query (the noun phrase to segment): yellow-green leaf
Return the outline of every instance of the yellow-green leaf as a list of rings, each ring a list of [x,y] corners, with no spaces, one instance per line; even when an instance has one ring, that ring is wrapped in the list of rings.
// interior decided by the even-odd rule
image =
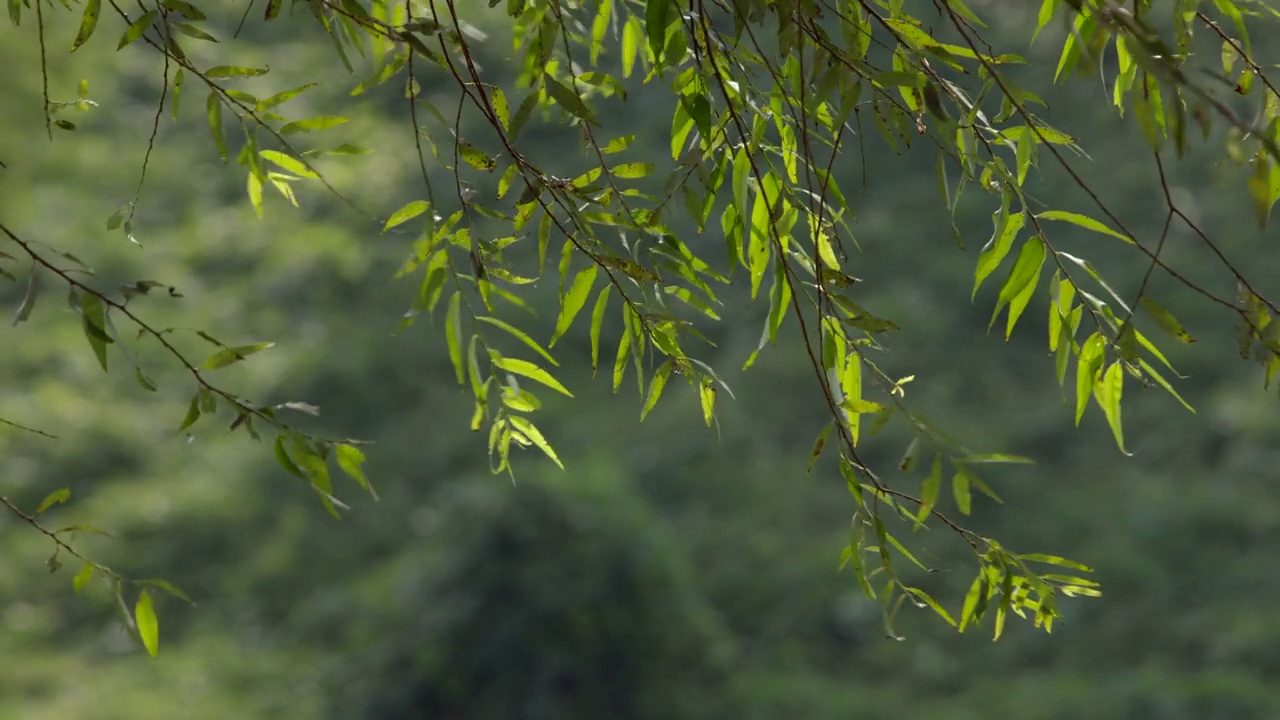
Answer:
[[[333,127],[348,122],[348,118],[337,116],[320,116],[288,123],[282,127],[279,131],[281,135],[286,135],[296,133],[317,131]]]
[[[101,299],[96,293],[86,292],[81,295],[82,328],[88,341],[103,370],[107,371],[108,367],[106,351],[106,345],[115,341],[105,331],[105,308]]]
[[[73,577],[73,591],[78,594],[82,591],[92,577],[95,567],[90,563],[86,562],[78,573]]]
[[[642,412],[641,417],[642,422],[656,405],[669,378],[672,368],[672,362],[669,358],[658,369],[655,373],[652,381],[649,386],[648,393]]]
[[[471,144],[459,141],[457,146],[460,156],[464,162],[477,169],[485,171],[490,171],[496,166],[496,161],[490,157],[481,149]]]
[[[217,149],[224,163],[228,160],[228,153],[222,123],[222,107],[220,99],[215,90],[211,91],[207,97],[206,106],[209,127]]]
[[[1105,340],[1100,333],[1094,332],[1082,346],[1077,361],[1076,413],[1075,422],[1078,426],[1082,417],[1099,368],[1104,360]]]
[[[1047,220],[1067,222],[1092,231],[1117,238],[1127,243],[1134,243],[1131,238],[1111,228],[1099,221],[1078,213],[1056,210],[1051,210],[1037,214],[1036,218],[1040,220]]]
[[[158,11],[153,9],[146,12],[131,24],[121,38],[117,46],[117,50],[121,49],[141,38],[158,16]]]
[[[158,655],[159,636],[158,631],[158,621],[149,592],[143,589],[139,595],[134,612],[134,618],[139,635],[148,653],[154,658]]]
[[[319,175],[300,160],[281,152],[272,150],[261,150],[260,156],[279,167],[301,177],[312,179],[320,179]]]
[[[364,489],[372,493],[373,489],[367,477],[363,471],[362,466],[366,459],[364,453],[356,446],[340,442],[335,449],[336,460],[339,466],[348,476],[354,480]]]
[[[512,428],[521,434],[531,442],[558,466],[563,469],[563,465],[553,449],[538,429],[526,418],[516,415],[508,415],[508,420]]]
[[[52,492],[47,495],[36,508],[33,514],[37,516],[43,513],[56,504],[64,503],[71,498],[71,490],[67,488],[63,488]]]
[[[78,49],[89,40],[95,30],[99,19],[101,7],[101,0],[87,0],[82,16],[80,28],[73,42],[72,52]]]
[[[590,333],[592,360],[593,376],[598,366],[599,352],[599,344],[603,320],[612,285],[605,285],[599,293],[593,309]]]
[[[492,360],[495,366],[513,374],[525,377],[540,383],[569,397],[573,397],[572,393],[566,389],[563,385],[543,369],[535,364],[528,361],[496,355]]]
[[[449,300],[446,316],[445,332],[449,356],[455,371],[457,380],[460,385],[464,383],[464,368],[462,360],[460,318],[460,291],[454,293]]]
[[[593,264],[579,272],[574,278],[568,290],[562,298],[561,308],[550,345],[554,346],[558,339],[564,335],[584,305],[591,291],[598,273],[598,266]]]
[[[252,344],[223,348],[206,359],[201,366],[201,370],[214,370],[222,368],[244,359],[248,356],[257,353],[274,346],[275,342],[261,342]]]
[[[612,174],[616,177],[629,179],[636,178],[642,178],[650,174],[655,167],[653,163],[647,162],[632,162],[618,165],[611,170]]]
[[[1121,417],[1121,405],[1124,371],[1121,361],[1115,361],[1105,372],[1102,377],[1095,385],[1095,394],[1098,402],[1105,415],[1120,450],[1125,454],[1130,454],[1125,450]]]
[[[970,479],[969,474],[957,471],[953,477],[952,482],[952,486],[953,496],[958,510],[965,515],[969,515],[971,511],[971,500]]]
[[[497,318],[486,316],[478,316],[475,320],[500,328],[540,355],[554,366],[560,365],[549,352],[543,348],[531,337],[523,331]]]
[[[420,200],[416,200],[408,203],[393,213],[384,225],[383,232],[406,222],[424,213],[429,209],[429,205],[426,201]]]

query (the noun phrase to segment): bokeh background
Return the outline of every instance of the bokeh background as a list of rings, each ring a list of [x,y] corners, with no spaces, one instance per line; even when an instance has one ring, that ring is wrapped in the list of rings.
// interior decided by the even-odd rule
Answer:
[[[218,376],[223,385],[265,401],[309,400],[323,409],[301,427],[373,440],[368,468],[382,501],[341,486],[354,509],[338,522],[274,463],[269,446],[226,431],[228,419],[197,425],[193,441],[176,432],[194,387],[144,343],[137,351],[162,390],[147,394],[121,357],[104,376],[50,276],[29,323],[0,330],[0,415],[59,434],[51,441],[0,427],[0,492],[29,508],[57,487],[73,489],[72,501],[45,516],[54,525],[93,524],[117,538],[80,537],[84,549],[130,576],[167,578],[199,604],[160,597],[161,656],[153,661],[121,628],[110,592],[95,583],[78,596],[70,592],[75,563],[48,573],[49,542],[9,515],[0,515],[0,720],[367,718],[837,718],[1225,720],[1280,717],[1280,491],[1280,414],[1257,366],[1235,355],[1231,317],[1160,277],[1154,286],[1199,342],[1168,349],[1193,415],[1160,391],[1128,390],[1123,413],[1132,457],[1122,457],[1095,407],[1077,430],[1046,351],[1042,296],[1009,342],[985,331],[994,288],[968,301],[975,254],[990,232],[990,208],[975,195],[955,217],[967,246],[957,247],[932,174],[936,153],[921,142],[897,156],[867,123],[866,155],[850,152],[838,166],[857,219],[859,301],[902,326],[881,361],[899,375],[915,374],[907,400],[970,447],[1035,458],[987,475],[1007,504],[977,503],[972,525],[1020,551],[1054,552],[1095,566],[1105,597],[1065,603],[1066,620],[1051,636],[1017,622],[993,645],[989,625],[959,636],[930,613],[903,611],[900,642],[885,638],[877,607],[838,566],[854,503],[830,466],[803,473],[812,441],[824,422],[807,359],[790,334],[746,373],[736,371],[756,343],[765,311],[731,294],[709,355],[737,394],[721,398],[719,429],[703,428],[696,400],[678,383],[644,424],[631,382],[613,397],[604,378],[592,382],[585,327],[570,334],[556,351],[575,400],[546,397],[539,424],[568,466],[562,472],[532,452],[516,457],[517,482],[487,472],[484,437],[469,432],[470,396],[454,385],[438,322],[426,317],[393,335],[417,284],[389,279],[410,249],[412,234],[385,233],[315,186],[301,191],[301,211],[269,196],[265,220],[253,215],[238,168],[222,166],[205,129],[203,92],[184,95],[178,122],[163,116],[135,224],[141,248],[104,229],[107,216],[132,198],[155,111],[161,71],[151,52],[113,50],[120,29],[104,20],[98,37],[68,59],[76,17],[52,16],[50,95],[71,101],[83,77],[97,109],[66,115],[79,129],[44,136],[38,48],[31,23],[0,28],[0,219],[22,236],[73,252],[95,267],[101,287],[147,277],[177,286],[183,299],[143,298],[136,307],[157,325],[199,326],[231,344],[271,339],[279,345]],[[321,86],[287,106],[292,117],[342,113],[353,120],[326,137],[376,151],[321,164],[334,185],[383,216],[422,194],[401,89],[393,83],[357,98],[326,40],[301,23],[277,24],[221,43],[240,65],[270,65],[273,73],[244,87],[280,89],[318,79]],[[1050,32],[1025,54],[1057,127],[1084,138],[1090,156],[1072,159],[1130,225],[1153,238],[1164,218],[1153,164],[1137,130],[1115,119],[1096,80],[1048,87],[1057,36]],[[1256,229],[1239,168],[1219,163],[1215,140],[1174,167],[1174,194],[1264,289],[1277,289],[1274,238]],[[669,120],[658,97],[637,90],[627,102],[601,105],[603,127],[638,133],[634,159],[664,158]],[[973,576],[963,545],[936,529],[913,538],[937,573],[923,582],[952,608]],[[1060,246],[1093,259],[1130,296],[1145,269],[1140,256],[1065,230]],[[507,79],[515,75],[502,15],[476,9],[481,62]],[[1225,296],[1235,289],[1190,236],[1175,232],[1165,256]],[[910,439],[893,425],[865,442],[868,461],[892,468]],[[991,41],[1024,45],[1034,7],[1006,7]],[[554,324],[555,280],[532,290],[537,316],[518,319],[547,338]],[[548,156],[575,157],[582,147],[570,134],[532,131],[523,138]],[[1065,209],[1088,210],[1081,195],[1048,170],[1038,190]],[[419,77],[426,97],[449,110],[457,100],[447,77]],[[24,284],[2,281],[0,305],[17,308]],[[232,9],[209,25],[228,39],[240,12]]]

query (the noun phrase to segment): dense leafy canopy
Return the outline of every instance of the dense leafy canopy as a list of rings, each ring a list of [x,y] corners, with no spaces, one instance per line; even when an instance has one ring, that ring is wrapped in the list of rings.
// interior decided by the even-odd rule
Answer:
[[[309,202],[412,245],[396,276],[418,283],[398,330],[433,333],[447,349],[454,381],[472,396],[470,428],[486,435],[493,472],[514,474],[512,448],[531,448],[557,465],[570,464],[536,420],[544,402],[579,393],[586,380],[560,371],[559,354],[580,353],[615,392],[634,380],[646,417],[681,379],[708,427],[731,389],[708,359],[718,323],[759,322],[759,341],[740,361],[748,369],[767,346],[783,340],[807,358],[825,425],[813,443],[808,471],[843,481],[855,512],[842,562],[883,606],[887,632],[905,602],[929,609],[962,631],[990,615],[998,638],[1010,613],[1051,629],[1062,597],[1100,593],[1086,566],[1054,555],[1016,551],[965,526],[976,502],[1000,499],[981,472],[991,464],[1029,462],[1021,456],[970,450],[910,408],[909,390],[929,377],[891,372],[884,360],[900,326],[859,296],[877,268],[859,261],[858,249],[897,241],[860,231],[866,186],[892,178],[895,163],[933,165],[939,194],[918,201],[950,212],[955,233],[937,252],[978,244],[954,223],[955,214],[981,205],[994,226],[976,257],[967,299],[991,306],[989,326],[1010,338],[1024,317],[1044,317],[1051,363],[1078,425],[1094,403],[1122,452],[1127,452],[1121,410],[1126,387],[1159,387],[1184,406],[1165,346],[1194,340],[1154,288],[1193,295],[1239,324],[1238,350],[1262,363],[1268,381],[1280,365],[1277,309],[1245,267],[1235,266],[1168,177],[1182,158],[1208,153],[1231,164],[1261,226],[1280,197],[1280,98],[1250,37],[1270,31],[1278,14],[1264,2],[1044,0],[1035,16],[958,0],[792,2],[563,2],[512,0],[487,8],[451,2],[265,1],[237,13],[178,0],[128,7],[92,0],[77,6],[8,0],[13,27],[37,47],[47,134],[72,143],[81,113],[102,113],[87,82],[64,81],[86,43],[113,43],[122,62],[149,62],[158,78],[136,190],[104,226],[150,253],[144,222],[147,165],[166,148],[161,126],[197,115],[215,155],[243,180],[251,207],[263,218]],[[103,283],[80,256],[0,217],[0,272],[22,288],[12,323],[39,323],[47,295],[66,296],[93,358],[106,371],[123,365],[142,389],[155,392],[162,363],[164,380],[193,387],[179,432],[221,427],[262,439],[285,472],[306,482],[333,515],[345,511],[335,470],[370,491],[364,441],[315,436],[290,418],[317,412],[309,401],[263,404],[225,387],[215,372],[268,357],[273,341],[222,340],[224,329],[188,327],[179,308],[152,312],[153,296],[182,297],[182,287],[151,279]],[[1092,87],[1079,101],[1106,105],[1120,122],[1097,132],[1128,132],[1151,168],[1141,190],[1164,209],[1162,228],[1133,226],[1112,206],[1115,193],[1140,191],[1091,179],[1088,134],[1055,128],[1045,89],[1073,78]],[[400,154],[378,162],[415,164],[421,179],[408,198],[355,196],[333,177],[367,147],[341,138],[350,105],[393,103],[412,130]],[[50,568],[74,557],[76,590],[99,577],[112,585],[128,621],[150,654],[160,646],[153,594],[184,592],[165,580],[132,581],[78,551],[69,538],[92,527],[47,527],[40,516],[73,497],[61,488],[28,510],[5,499],[11,511],[55,542]],[[930,569],[911,549],[910,534],[927,527],[949,530],[971,549],[977,569],[963,598],[935,598],[913,579]],[[269,58],[239,52],[237,37],[271,38],[282,31],[328,35],[338,67],[291,67],[287,43]],[[896,422],[911,435],[895,469],[863,460],[871,435]],[[1206,256],[1179,267],[1167,259],[1166,244],[1174,234],[1199,244]],[[659,103],[670,125],[658,128],[626,122],[626,107]],[[1103,272],[1134,257],[1142,264],[1138,282],[1126,293]],[[529,313],[550,283],[559,312],[545,322]],[[351,72],[349,98],[307,98]],[[1017,47],[992,44],[993,27],[1016,24]],[[5,424],[36,435],[58,433],[6,415]],[[1022,57],[1052,42],[1052,61]],[[61,37],[71,17],[74,40]]]

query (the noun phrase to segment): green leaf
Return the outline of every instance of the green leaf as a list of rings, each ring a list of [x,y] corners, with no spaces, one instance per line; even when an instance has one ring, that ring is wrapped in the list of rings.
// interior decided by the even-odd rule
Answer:
[[[408,203],[393,213],[384,225],[383,232],[402,224],[426,212],[429,208],[429,204],[423,200],[416,200]]]
[[[301,86],[275,94],[257,102],[256,106],[256,110],[260,112],[277,106],[299,95],[309,89],[316,86],[316,83],[308,83]]]
[[[457,381],[461,386],[465,381],[461,345],[462,340],[460,324],[460,303],[461,291],[457,291],[451,296],[446,313],[445,333],[450,359],[455,371]]]
[[[672,0],[646,0],[645,11],[645,26],[649,47],[656,63],[661,63],[665,40],[668,13]]]
[[[641,415],[641,423],[656,405],[668,380],[672,370],[672,362],[669,358],[658,369],[655,373],[652,381],[649,386],[648,393]]]
[[[312,179],[321,179],[319,175],[300,160],[281,152],[272,150],[262,150],[259,154],[263,158],[283,169],[300,177]]]
[[[958,629],[962,633],[970,622],[977,623],[978,619],[978,608],[980,604],[985,604],[985,597],[987,589],[985,578],[985,572],[980,571],[970,587],[963,602]]]
[[[264,75],[270,71],[266,68],[261,68],[237,66],[228,66],[224,65],[214,67],[205,71],[205,75],[210,78],[254,77]]]
[[[531,337],[523,331],[503,321],[493,317],[483,316],[476,316],[476,321],[485,323],[500,328],[517,339],[525,345],[540,355],[554,366],[560,365],[556,360]]]
[[[173,584],[165,580],[158,578],[149,579],[138,581],[141,584],[156,587],[161,589],[173,596],[178,598],[192,605],[196,604],[185,592]]]
[[[1095,393],[1098,402],[1105,415],[1119,448],[1123,454],[1129,455],[1124,446],[1123,432],[1121,420],[1121,401],[1123,385],[1124,371],[1121,361],[1115,361],[1105,372],[1102,377],[1095,385]]]
[[[508,419],[513,429],[522,434],[558,466],[563,469],[563,465],[551,446],[537,428],[526,418],[516,415],[509,415]]]
[[[929,474],[922,483],[920,506],[915,519],[917,529],[927,520],[934,508],[940,493],[942,476],[942,462],[940,456],[935,456]]]
[[[624,327],[618,345],[613,368],[613,392],[617,392],[625,373],[628,359],[631,341],[631,334],[628,328]],[[624,305],[623,310],[625,319],[628,308]]]
[[[497,367],[513,374],[523,376],[540,383],[569,397],[573,397],[572,393],[546,371],[533,363],[523,360],[496,355],[492,359],[493,364]]]
[[[338,443],[335,448],[336,459],[339,466],[347,475],[358,483],[363,489],[372,493],[373,489],[368,479],[363,471],[362,466],[366,459],[364,453],[356,446],[344,443]]]
[[[257,216],[262,219],[264,213],[262,191],[263,187],[261,178],[257,173],[250,171],[247,176],[247,193],[252,206]]]
[[[82,15],[80,28],[73,42],[72,52],[78,49],[87,42],[95,31],[100,16],[101,4],[101,0],[87,0]]]
[[[67,488],[62,488],[48,494],[41,502],[34,511],[33,515],[38,516],[45,512],[54,505],[63,503],[69,500],[71,496],[71,490]]]
[[[1075,569],[1084,572],[1093,572],[1092,568],[1077,562],[1066,559],[1056,556],[1044,554],[1025,554],[1018,556],[1020,560],[1031,562],[1036,562],[1050,564]]]
[[[206,109],[209,127],[217,149],[224,163],[228,161],[228,152],[222,124],[222,105],[216,91],[211,91],[207,97]]]
[[[993,464],[1034,464],[1034,460],[1027,457],[998,453],[987,454],[969,455],[956,459],[955,462],[966,464],[982,464],[986,463]]]
[[[598,266],[593,264],[577,273],[568,290],[561,299],[561,308],[550,345],[554,346],[557,341],[570,327],[573,321],[584,305],[591,291],[598,273]]]
[[[970,478],[969,474],[958,468],[952,479],[952,487],[953,495],[958,511],[965,515],[969,515],[971,511],[971,503]]]
[[[714,407],[716,395],[716,390],[714,385],[708,380],[704,380],[699,385],[699,393],[704,422],[709,427],[714,423]]]
[[[218,42],[216,38],[203,30],[187,23],[177,22],[170,22],[169,26],[180,33],[189,37],[205,41],[214,43]]]
[[[222,368],[244,359],[248,356],[257,353],[274,346],[275,342],[261,342],[252,344],[223,348],[205,360],[199,367],[203,370],[214,370]]]
[[[621,47],[621,59],[624,78],[629,78],[632,74],[635,63],[638,55],[640,39],[643,33],[640,20],[633,14],[627,20],[623,27]]]
[[[611,172],[615,177],[629,179],[638,178],[642,178],[650,174],[655,167],[653,163],[647,162],[632,162],[619,165],[613,168]]]
[[[490,102],[497,117],[504,131],[509,131],[509,108],[507,100],[501,89],[494,87],[490,95]]]
[[[612,0],[603,0],[599,5],[591,28],[590,61],[592,66],[597,65],[600,53],[602,49],[607,31],[609,27],[612,10]]]
[[[115,341],[105,331],[105,308],[100,297],[96,293],[86,292],[81,295],[81,307],[83,331],[91,346],[104,372],[108,369],[106,350],[106,345]]]
[[[152,657],[156,657],[158,653],[159,636],[158,631],[158,622],[148,590],[142,590],[136,603],[134,611],[134,618],[139,635],[147,651]]]
[[[1051,210],[1037,214],[1036,218],[1040,220],[1047,220],[1067,222],[1092,231],[1114,237],[1132,245],[1133,240],[1129,237],[1114,230],[1101,222],[1081,214],[1067,211]]]
[[[544,87],[556,104],[571,114],[590,124],[599,125],[593,114],[581,98],[575,91],[561,83],[549,74],[543,73]]]
[[[912,587],[905,587],[905,590],[913,595],[932,609],[949,624],[954,627],[958,626],[956,621],[952,618],[950,614],[929,595],[922,590]]]
[[[774,227],[772,219],[772,203],[778,202],[781,185],[774,173],[768,172],[756,193],[751,215],[750,239],[748,245],[748,266],[751,277],[751,299],[756,297],[771,256],[771,232]]]
[[[458,149],[461,159],[469,165],[474,168],[485,171],[491,171],[496,165],[496,161],[479,148],[469,143],[458,141]]]
[[[598,366],[599,350],[599,344],[603,321],[612,285],[605,285],[598,295],[593,308],[590,332],[590,336],[592,352],[592,360],[593,376]]]
[[[1099,332],[1094,332],[1082,346],[1077,361],[1076,411],[1075,424],[1078,425],[1082,417],[1099,368],[1104,360],[1105,340]]]
[[[199,394],[192,397],[187,413],[178,431],[181,432],[192,426],[201,417],[201,412],[199,402]]]
[[[79,594],[91,579],[95,568],[93,564],[86,562],[81,569],[73,579],[73,592]]]
[[[1025,215],[1021,210],[1016,214],[1008,214],[1008,200],[1006,195],[1005,205],[996,214],[996,226],[994,234],[981,251],[975,271],[975,280],[970,299],[975,298],[977,292],[983,281],[997,269],[1010,250],[1015,239],[1025,222]]]
[[[337,116],[318,116],[312,118],[290,122],[283,126],[279,131],[281,135],[285,135],[322,130],[340,125],[348,122],[348,118]]]
[[[1006,340],[1010,337],[1018,319],[1025,309],[1035,291],[1046,256],[1045,245],[1039,236],[1034,236],[1024,244],[1005,284],[1001,290],[996,310],[992,317],[992,322],[1005,302],[1009,304],[1006,332]]]
[[[172,93],[172,119],[177,122],[185,74],[184,68],[179,68],[174,78]]]
[[[158,11],[153,9],[147,11],[130,25],[119,41],[117,48],[119,50],[138,40],[144,35],[146,31],[158,17]]]
[[[350,96],[357,96],[385,82],[400,72],[407,64],[409,57],[409,53],[404,53],[393,57],[391,61],[381,67],[371,76],[359,84],[350,92]]]
[[[183,0],[163,0],[160,4],[164,8],[175,11],[192,20],[202,20],[206,19],[205,13],[192,4]]]
[[[289,473],[299,478],[305,479],[305,475],[290,456],[285,445],[286,438],[285,434],[279,434],[274,443],[274,454],[279,465]]]
[[[807,469],[807,474],[811,473],[813,467],[822,454],[830,435],[834,428],[834,422],[829,421],[823,427],[814,441],[809,457]]]

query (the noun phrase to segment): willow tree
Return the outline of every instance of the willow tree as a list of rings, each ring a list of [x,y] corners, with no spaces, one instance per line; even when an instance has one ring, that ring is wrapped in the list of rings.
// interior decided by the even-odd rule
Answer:
[[[812,401],[831,417],[813,444],[809,469],[826,452],[851,493],[852,535],[842,561],[890,619],[904,601],[931,610],[962,631],[991,615],[997,638],[1010,612],[1051,630],[1061,597],[1100,593],[1083,565],[1049,554],[1021,554],[966,528],[974,493],[996,497],[978,473],[983,464],[1027,461],[958,447],[911,410],[907,382],[876,363],[899,327],[862,301],[851,261],[860,245],[892,241],[858,233],[857,178],[845,169],[873,143],[935,151],[940,203],[953,213],[962,195],[989,205],[994,229],[977,255],[970,301],[986,286],[992,327],[1009,337],[1027,311],[1047,314],[1049,359],[1079,421],[1096,404],[1123,453],[1122,396],[1127,387],[1161,387],[1183,406],[1161,343],[1190,341],[1190,334],[1151,291],[1150,278],[1165,276],[1239,325],[1239,351],[1263,363],[1268,380],[1280,365],[1278,310],[1171,194],[1165,173],[1194,146],[1210,149],[1238,169],[1238,184],[1264,226],[1280,191],[1280,97],[1250,39],[1280,16],[1266,1],[1045,0],[1012,47],[994,46],[987,22],[1002,19],[997,4],[942,0],[490,0],[489,9],[448,0],[266,0],[235,11],[200,1],[7,0],[13,34],[39,55],[48,138],[74,143],[74,110],[93,104],[83,85],[77,100],[51,79],[85,43],[110,43],[153,64],[166,83],[155,102],[155,127],[181,112],[207,116],[209,147],[244,184],[256,212],[286,212],[303,192],[345,198],[323,170],[362,147],[326,144],[326,131],[347,118],[291,114],[291,102],[310,88],[281,86],[260,97],[241,88],[275,77],[216,43],[245,30],[267,38],[321,30],[350,74],[351,102],[378,84],[403,87],[400,110],[418,131],[398,158],[421,169],[419,198],[365,219],[417,239],[398,275],[421,279],[403,323],[435,314],[458,382],[475,398],[470,428],[486,433],[493,471],[511,473],[511,447],[532,447],[560,465],[554,441],[536,427],[540,398],[588,379],[556,376],[555,342],[574,326],[589,328],[591,362],[617,392],[632,374],[648,414],[676,379],[696,396],[708,426],[729,389],[701,354],[724,297],[768,305],[758,349],[743,360],[747,368],[788,323],[812,369]],[[313,437],[288,425],[285,411],[221,389],[209,371],[247,360],[269,344],[222,344],[217,327],[197,331],[212,346],[204,357],[186,353],[129,301],[139,295],[178,291],[148,280],[119,288],[98,287],[82,261],[1,220],[0,274],[28,288],[12,322],[40,322],[37,296],[63,284],[97,361],[126,365],[146,391],[157,389],[130,346],[151,343],[187,372],[193,391],[181,431],[216,423],[269,443],[283,471],[306,480],[335,515],[341,508],[330,474],[333,465],[368,489],[360,443]],[[1165,209],[1164,228],[1154,235],[1128,228],[1107,201],[1112,188],[1090,186],[1080,172],[1090,140],[1055,129],[1044,88],[1077,77],[1103,84],[1094,99],[1134,129],[1133,158],[1154,168],[1149,199]],[[976,575],[965,597],[933,599],[898,573],[918,561],[892,528],[942,527],[972,549]],[[84,556],[40,515],[70,494],[58,489],[35,508],[6,505],[55,544],[55,556],[81,561],[75,588],[97,577],[111,583],[148,650],[156,651],[157,627],[149,587],[182,594],[163,581],[134,581]],[[669,156],[640,157],[631,135],[610,126],[636,94],[660,99],[670,118]],[[1123,249],[1146,269],[1137,293],[1117,294],[1105,279],[1106,264],[1064,251],[1065,238],[1084,233]],[[1161,257],[1174,229],[1187,231],[1215,257],[1213,269],[1239,290],[1225,297]],[[523,306],[530,284],[544,278],[560,287],[554,334],[544,339],[502,317],[504,307]],[[871,467],[861,456],[876,427],[903,422],[914,435],[900,470]],[[507,67],[481,66],[476,49],[490,41],[467,20],[501,18],[511,32]],[[542,159],[528,140],[531,126],[572,139],[585,150],[577,157]],[[1035,177],[1064,177],[1075,190],[1069,211],[1062,196],[1038,196]],[[134,239],[134,209],[146,189],[141,181],[133,200],[104,223]],[[454,95],[448,107],[430,101],[419,88],[426,76],[447,78]],[[1056,64],[1028,63],[1020,53],[1053,37]],[[67,12],[80,19],[74,39],[51,30]],[[283,44],[270,66],[298,71]],[[3,421],[13,429],[39,433],[16,416]],[[877,168],[872,181],[889,181],[893,168]]]

